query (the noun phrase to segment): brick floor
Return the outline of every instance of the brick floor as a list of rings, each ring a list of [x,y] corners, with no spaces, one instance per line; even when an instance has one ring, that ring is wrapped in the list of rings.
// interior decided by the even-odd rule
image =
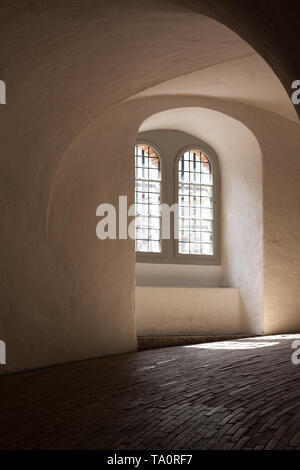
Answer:
[[[300,367],[291,363],[291,339],[277,337],[246,339],[188,347],[184,346],[147,351],[85,361],[24,373],[0,377],[0,449],[72,449],[76,448],[93,449],[294,449],[300,449]]]

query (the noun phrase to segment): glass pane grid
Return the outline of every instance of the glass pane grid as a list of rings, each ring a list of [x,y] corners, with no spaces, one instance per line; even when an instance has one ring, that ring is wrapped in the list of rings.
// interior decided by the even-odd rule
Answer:
[[[178,171],[178,190],[179,220],[178,249],[180,254],[201,255],[213,255],[213,178],[211,164],[206,155],[197,150],[189,150],[183,154],[179,160]]]
[[[161,195],[161,177],[160,160],[156,152],[150,146],[138,144],[135,149],[135,172],[136,176],[135,187],[136,228],[136,237],[135,246],[137,252],[152,253],[161,253],[161,217],[160,213]]]

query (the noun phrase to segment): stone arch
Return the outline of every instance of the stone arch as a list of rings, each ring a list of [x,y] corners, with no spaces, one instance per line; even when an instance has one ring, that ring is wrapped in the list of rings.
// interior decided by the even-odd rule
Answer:
[[[299,129],[293,110],[288,109],[271,96],[268,102],[250,96],[219,93],[216,88],[189,95],[189,90],[168,96],[135,96],[169,80],[226,63],[230,70],[234,61],[241,61],[253,56],[254,50],[227,27],[180,4],[146,1],[116,2],[108,0],[101,2],[85,2],[83,6],[67,0],[53,1],[50,6],[37,1],[26,0],[2,6],[0,38],[5,47],[0,58],[4,65],[7,88],[7,104],[0,109],[1,173],[4,183],[1,187],[1,195],[4,224],[1,234],[1,244],[6,247],[4,254],[0,296],[2,305],[1,334],[10,346],[10,361],[4,372],[136,349],[134,319],[134,250],[130,241],[110,242],[104,247],[95,242],[95,209],[103,200],[116,201],[118,194],[127,194],[132,202],[132,168],[128,159],[139,125],[147,116],[171,107],[196,105],[221,111],[245,123],[258,138],[264,158],[265,204],[276,207],[276,211],[266,211],[267,241],[265,245],[265,265],[268,269],[265,284],[265,319],[267,311],[267,331],[281,331],[298,327],[295,311],[298,307],[296,292],[299,261],[296,256],[283,256],[285,232],[278,238],[275,228],[282,215],[289,228],[288,242],[294,254],[298,235],[298,218],[291,220],[285,212],[298,169]],[[285,149],[290,157],[286,162],[274,157],[276,147]],[[272,204],[274,182],[286,196]],[[293,190],[291,211],[297,207],[298,193]],[[283,291],[288,293],[290,300],[283,305],[280,301]],[[125,158],[118,158],[117,146],[121,142]],[[265,133],[273,131],[273,140],[265,138]],[[117,142],[118,129],[124,137]],[[282,266],[289,271],[285,277],[282,273]],[[151,34],[141,34],[151,27]],[[282,182],[279,175],[284,173],[286,177]],[[45,229],[48,216],[48,233]]]

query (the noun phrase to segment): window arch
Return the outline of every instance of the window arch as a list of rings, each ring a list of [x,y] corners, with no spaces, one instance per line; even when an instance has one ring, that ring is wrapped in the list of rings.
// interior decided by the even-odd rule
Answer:
[[[216,222],[217,216],[215,208],[216,195],[215,192],[215,178],[213,162],[201,149],[189,148],[181,152],[177,161],[177,175],[176,179],[178,203],[178,214],[177,253],[178,256],[187,255],[197,257],[204,257],[208,258],[216,256],[217,247],[216,246]]]
[[[151,146],[146,143],[137,143],[135,147],[135,206],[136,240],[135,242],[136,252],[145,254],[148,253],[157,254],[162,252],[161,229],[161,214],[160,210],[161,198],[161,162],[158,152]]]

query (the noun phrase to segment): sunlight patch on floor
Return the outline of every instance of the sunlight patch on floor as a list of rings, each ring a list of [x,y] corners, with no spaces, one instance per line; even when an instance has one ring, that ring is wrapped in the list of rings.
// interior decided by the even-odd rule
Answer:
[[[232,350],[237,350],[254,349],[268,347],[280,344],[280,340],[289,340],[300,339],[300,334],[280,334],[278,335],[274,335],[255,337],[246,338],[242,338],[238,340],[207,343],[196,344],[184,346],[184,347],[189,348],[207,349]]]
[[[223,342],[207,343],[201,344],[189,345],[184,347],[190,348],[209,349],[237,350],[254,349],[268,347],[280,344],[279,342],[255,342],[247,341],[249,342],[229,341]]]

